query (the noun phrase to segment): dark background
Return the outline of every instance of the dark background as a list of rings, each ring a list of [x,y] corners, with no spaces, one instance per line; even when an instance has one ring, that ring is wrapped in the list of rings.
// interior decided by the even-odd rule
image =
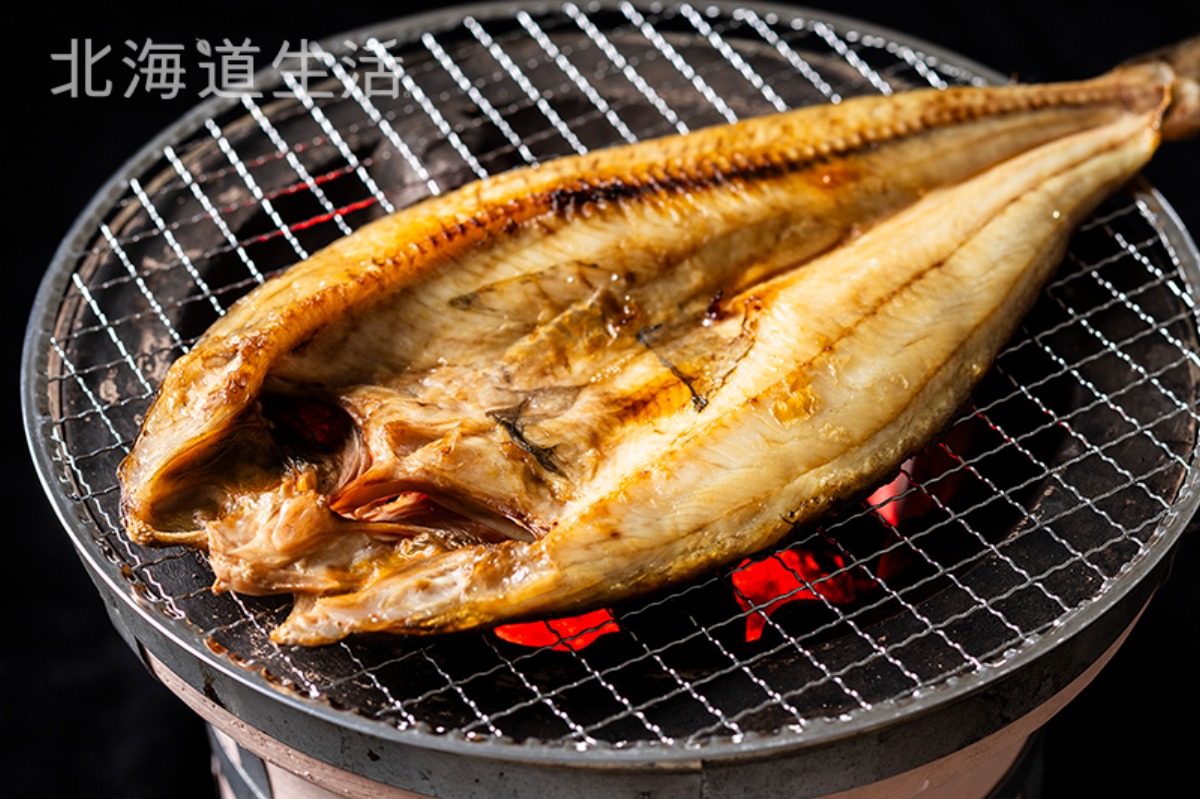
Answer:
[[[9,733],[0,770],[0,794],[23,797],[214,797],[202,723],[149,675],[111,627],[100,600],[42,492],[23,439],[16,379],[4,395],[5,427],[11,445],[2,483],[9,524],[3,558],[6,627],[0,663],[0,719]],[[271,55],[285,42],[329,37],[402,14],[397,2],[320,3],[299,1],[284,3],[227,2],[91,5],[32,4],[32,22],[9,25],[10,65],[5,86],[5,228],[5,371],[19,375],[21,341],[38,283],[77,214],[124,161],[197,102],[199,86],[170,101],[138,92],[131,97],[94,98],[55,96],[51,89],[67,80],[66,66],[50,55],[68,52],[72,39],[112,46],[116,58],[130,54],[125,41],[192,44],[194,38],[248,40]],[[1174,573],[1107,670],[1048,726],[1045,797],[1150,795],[1189,778],[1195,768],[1197,647],[1200,611],[1194,588],[1200,571],[1195,534],[1188,534],[1176,558]],[[1088,77],[1125,58],[1200,31],[1200,5],[1186,0],[1143,0],[1134,3],[962,2],[860,2],[808,4],[909,34],[1026,81]],[[1146,172],[1195,236],[1200,234],[1200,145],[1189,143],[1165,150]]]

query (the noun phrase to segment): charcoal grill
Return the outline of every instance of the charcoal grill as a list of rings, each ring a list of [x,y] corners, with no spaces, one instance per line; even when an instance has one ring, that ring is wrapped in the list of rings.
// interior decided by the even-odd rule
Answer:
[[[813,597],[773,612],[736,602],[731,571],[612,611],[621,628],[584,648],[525,647],[485,634],[422,641],[357,639],[314,650],[277,647],[265,635],[287,612],[287,600],[212,593],[205,558],[190,549],[146,549],[131,543],[120,526],[115,471],[167,366],[234,300],[259,282],[379,214],[509,167],[807,104],[907,88],[995,83],[999,76],[956,55],[856,21],[765,4],[529,4],[476,6],[414,17],[313,45],[308,55],[259,74],[252,94],[208,101],[149,145],[102,190],[65,240],[44,283],[29,326],[22,377],[28,438],[46,490],[124,637],[160,677],[218,728],[218,751],[231,739],[300,775],[358,796],[384,785],[437,797],[543,794],[562,789],[598,796],[820,796],[879,783],[1007,734],[1018,742],[1098,669],[1164,577],[1170,553],[1195,509],[1198,363],[1196,247],[1154,190],[1137,184],[1114,198],[1079,230],[1060,272],[954,428],[937,445],[905,467],[907,480],[791,537],[780,549],[820,550],[831,561],[827,573],[798,581]],[[849,602],[833,601],[820,585],[841,575],[865,575],[873,587]],[[762,637],[747,641],[747,621],[761,619]],[[885,557],[904,565],[881,572]]]

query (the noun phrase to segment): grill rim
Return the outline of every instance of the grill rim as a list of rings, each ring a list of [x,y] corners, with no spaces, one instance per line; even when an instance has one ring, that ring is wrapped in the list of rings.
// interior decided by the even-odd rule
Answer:
[[[248,691],[268,708],[282,702],[298,713],[372,740],[382,737],[397,745],[506,761],[536,760],[543,764],[642,766],[665,761],[688,771],[702,755],[705,759],[738,760],[827,744],[892,725],[897,720],[959,701],[1005,679],[1072,640],[1142,591],[1155,589],[1177,541],[1200,503],[1200,471],[1195,467],[1200,441],[1193,444],[1190,470],[1158,531],[1147,545],[1147,550],[1098,598],[1062,617],[1053,631],[1036,636],[997,665],[940,684],[911,698],[877,703],[848,721],[817,718],[800,735],[751,733],[734,742],[724,735],[686,746],[644,740],[617,747],[603,740],[589,745],[580,756],[568,744],[515,744],[504,738],[471,739],[459,733],[432,733],[419,726],[403,729],[280,691],[260,674],[247,671],[208,649],[184,620],[167,618],[158,608],[140,601],[105,563],[91,533],[98,528],[67,494],[62,460],[53,457],[47,367],[51,359],[49,343],[74,267],[101,219],[126,192],[127,182],[160,159],[163,148],[186,138],[194,121],[218,116],[236,104],[236,98],[213,98],[202,102],[149,142],[111,176],[74,222],[51,261],[36,298],[24,341],[20,382],[26,436],[41,484],[127,643],[146,660],[145,649],[159,655],[177,674],[204,675],[193,687],[219,686],[218,697],[226,690]],[[871,23],[805,7],[719,1],[705,4],[728,12],[744,6],[790,18],[817,18],[843,29],[851,28],[887,38],[967,70],[990,82],[1004,82],[999,73],[944,49]],[[323,46],[371,35],[411,41],[425,31],[457,23],[466,17],[509,18],[513,5],[478,3],[401,17],[320,40]],[[1132,194],[1166,224],[1157,226],[1173,248],[1179,272],[1194,297],[1200,289],[1200,254],[1174,211],[1153,188],[1140,179]],[[561,4],[537,2],[518,6],[532,13],[561,8]],[[278,73],[269,67],[256,75],[256,86]],[[614,10],[620,3],[606,0],[587,6]]]

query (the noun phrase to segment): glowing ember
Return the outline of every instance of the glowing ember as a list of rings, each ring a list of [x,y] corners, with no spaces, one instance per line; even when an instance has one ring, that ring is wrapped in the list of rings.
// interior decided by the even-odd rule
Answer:
[[[892,527],[930,512],[947,503],[959,489],[965,473],[961,466],[961,460],[951,453],[969,451],[971,446],[970,429],[962,425],[953,429],[945,436],[945,444],[928,448],[916,456],[905,461],[898,475],[889,483],[875,490],[867,499],[867,503],[879,519]]]
[[[607,608],[580,615],[549,620],[503,625],[495,628],[494,632],[500,638],[508,642],[533,647],[548,647],[557,651],[577,651],[589,645],[602,635],[620,630]]]
[[[856,570],[845,570],[847,560],[840,554],[825,555],[829,563],[823,565],[812,551],[793,547],[758,562],[744,561],[731,575],[737,602],[744,611],[756,611],[746,616],[746,641],[755,641],[761,637],[768,615],[790,602],[823,599],[835,604],[844,604],[852,601],[876,586],[876,580],[863,576]]]
[[[867,499],[867,503],[874,508],[874,513],[887,523],[896,527],[907,514],[905,506],[906,498],[902,496],[911,489],[913,485],[906,471],[901,471],[899,475],[889,483],[875,490]]]

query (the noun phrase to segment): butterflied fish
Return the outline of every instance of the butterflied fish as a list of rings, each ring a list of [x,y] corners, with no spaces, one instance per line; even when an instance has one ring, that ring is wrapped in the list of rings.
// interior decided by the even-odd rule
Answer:
[[[187,543],[207,549],[219,590],[295,594],[294,610],[273,635],[279,642],[320,645],[359,631],[431,633],[575,612],[683,581],[761,549],[885,477],[948,423],[1059,263],[1073,226],[1148,161],[1162,138],[1184,138],[1200,129],[1199,39],[1177,50],[1081,83],[917,91],[805,109],[552,162],[487,178],[370,224],[267,282],[236,303],[167,374],[120,474],[124,523],[136,542]]]

